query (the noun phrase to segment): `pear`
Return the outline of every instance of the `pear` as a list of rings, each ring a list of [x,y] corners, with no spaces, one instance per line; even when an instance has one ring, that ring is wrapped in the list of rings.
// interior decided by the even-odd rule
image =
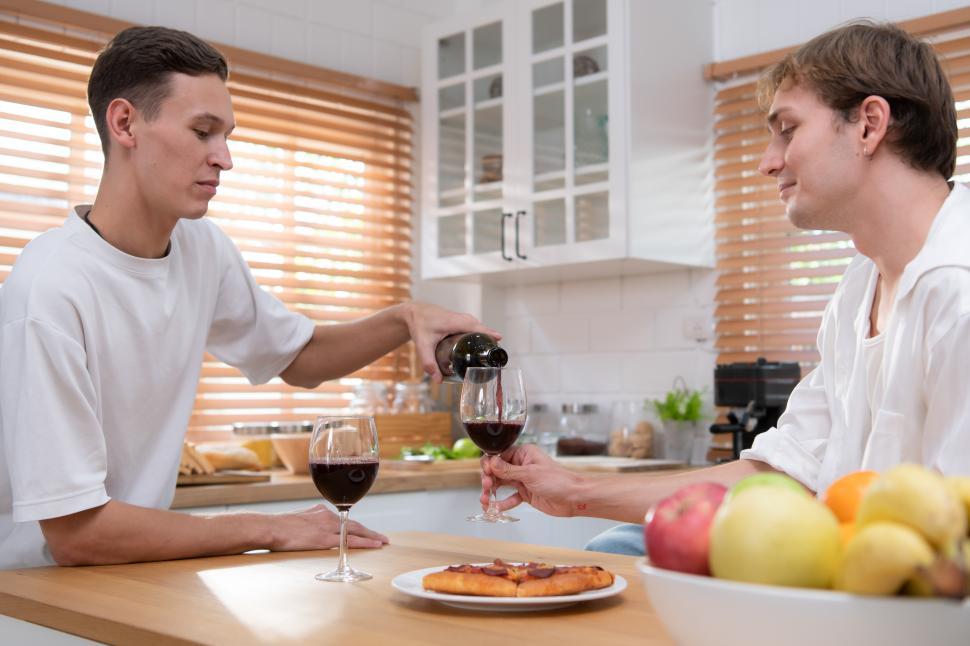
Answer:
[[[753,486],[721,505],[715,515],[709,534],[710,547],[709,562],[712,573],[716,578],[783,586],[829,588],[838,566],[841,549],[840,531],[835,515],[824,505],[802,492],[776,486]]]
[[[873,522],[860,528],[846,546],[836,580],[836,587],[847,592],[869,595],[892,595],[898,592],[918,573],[919,569],[928,567],[934,562],[935,556],[933,549],[920,533],[905,525],[891,522]]]
[[[893,522],[905,525],[917,531],[935,547],[940,549],[967,535],[967,515],[963,505],[954,494],[942,476],[936,472],[917,465],[904,464],[893,468],[883,474],[870,485],[860,503],[856,518],[856,525],[861,528],[873,523],[883,521]]]

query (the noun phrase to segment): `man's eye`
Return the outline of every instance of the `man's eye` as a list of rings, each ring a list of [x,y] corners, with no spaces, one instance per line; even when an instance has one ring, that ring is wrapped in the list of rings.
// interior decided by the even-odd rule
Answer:
[[[209,135],[209,133],[205,131],[197,129],[194,129],[194,132],[199,139],[206,139]]]
[[[783,128],[780,132],[780,134],[784,139],[789,140],[791,139],[795,126],[788,126],[790,127]]]

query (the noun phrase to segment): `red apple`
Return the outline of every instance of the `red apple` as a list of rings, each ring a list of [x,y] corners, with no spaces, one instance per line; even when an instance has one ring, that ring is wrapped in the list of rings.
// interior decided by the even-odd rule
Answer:
[[[657,567],[693,574],[710,575],[708,560],[709,544],[709,531],[713,518],[727,491],[726,487],[717,483],[706,482],[688,485],[680,489],[651,508],[646,517],[645,534],[645,543],[650,562]]]

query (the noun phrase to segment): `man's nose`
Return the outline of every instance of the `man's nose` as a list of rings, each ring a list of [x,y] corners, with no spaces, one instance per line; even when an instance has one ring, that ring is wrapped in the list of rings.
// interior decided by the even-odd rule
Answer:
[[[783,153],[773,144],[769,144],[763,154],[758,167],[759,172],[766,176],[772,176],[778,173],[784,165]]]
[[[222,170],[230,170],[233,166],[231,155],[227,143],[223,143],[218,149],[211,154],[209,161],[210,165],[219,167]]]

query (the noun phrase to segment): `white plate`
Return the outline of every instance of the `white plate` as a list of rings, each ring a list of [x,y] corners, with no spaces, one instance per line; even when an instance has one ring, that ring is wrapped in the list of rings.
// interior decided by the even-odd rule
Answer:
[[[744,644],[748,646],[859,646],[865,644],[878,644],[882,646],[945,646],[970,643],[970,601],[958,602],[946,600],[897,597],[866,597],[828,590],[817,590],[742,583],[670,571],[653,567],[640,558],[637,562],[651,605],[676,642],[692,646],[721,646],[727,644]]]
[[[627,587],[627,582],[622,576],[614,575],[614,582],[610,587],[569,595],[515,598],[509,597],[486,597],[446,594],[425,590],[422,585],[422,580],[425,575],[444,570],[447,566],[438,566],[411,571],[396,576],[391,583],[394,588],[411,596],[433,600],[457,608],[481,611],[490,611],[513,612],[547,610],[560,608],[582,602],[610,597],[620,593]]]

